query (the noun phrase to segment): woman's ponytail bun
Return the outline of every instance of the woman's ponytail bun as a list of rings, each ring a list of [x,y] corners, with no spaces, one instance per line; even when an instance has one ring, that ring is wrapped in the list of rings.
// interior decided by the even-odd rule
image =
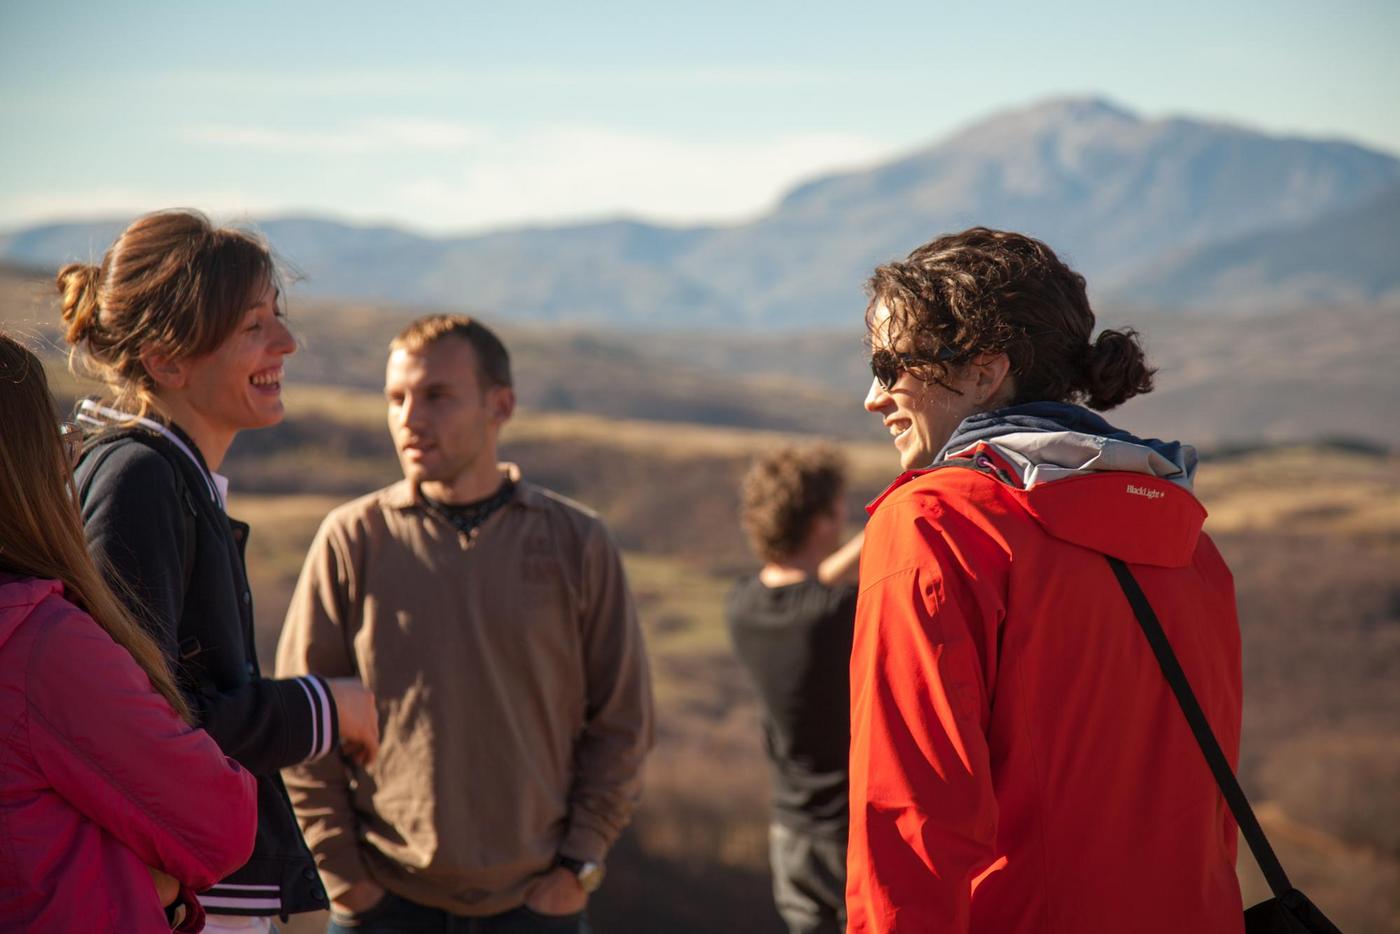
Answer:
[[[89,264],[71,263],[61,268],[56,277],[56,284],[61,297],[61,317],[66,326],[65,339],[71,345],[77,346],[88,339],[99,323],[98,290],[99,268]]]
[[[1129,328],[1121,330],[1106,329],[1088,346],[1082,387],[1088,407],[1101,411],[1110,409],[1137,395],[1152,391],[1155,368],[1149,367],[1137,331]]]

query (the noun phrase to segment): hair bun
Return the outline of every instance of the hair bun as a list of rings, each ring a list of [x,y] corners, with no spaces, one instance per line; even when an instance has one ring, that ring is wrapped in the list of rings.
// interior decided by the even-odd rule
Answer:
[[[71,345],[76,345],[86,340],[98,325],[99,316],[97,288],[100,271],[94,264],[70,263],[58,271],[55,284],[61,296],[61,317],[66,326],[65,339]]]
[[[1132,329],[1115,330],[1107,329],[1100,333],[1088,348],[1084,377],[1084,390],[1088,397],[1086,401],[1091,408],[1102,411],[1110,409],[1135,396],[1152,391],[1155,369],[1148,366],[1138,333]]]

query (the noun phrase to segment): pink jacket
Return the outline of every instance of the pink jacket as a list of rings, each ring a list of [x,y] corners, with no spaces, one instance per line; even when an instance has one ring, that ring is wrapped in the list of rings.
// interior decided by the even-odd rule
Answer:
[[[206,888],[242,864],[251,852],[256,822],[255,779],[222,754],[211,738],[181,721],[127,653],[86,614],[64,598],[61,582],[0,574],[0,931],[169,931],[146,866],[157,867],[194,889]]]

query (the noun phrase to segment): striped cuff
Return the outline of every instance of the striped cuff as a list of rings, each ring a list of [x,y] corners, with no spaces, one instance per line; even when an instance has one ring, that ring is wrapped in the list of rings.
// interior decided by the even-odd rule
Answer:
[[[279,885],[259,885],[219,883],[198,894],[199,902],[208,914],[229,914],[263,916],[279,914],[282,910]]]
[[[335,748],[338,735],[338,724],[336,708],[328,687],[322,678],[312,675],[293,678],[304,691],[311,708],[311,751],[303,761],[308,762],[318,760]]]

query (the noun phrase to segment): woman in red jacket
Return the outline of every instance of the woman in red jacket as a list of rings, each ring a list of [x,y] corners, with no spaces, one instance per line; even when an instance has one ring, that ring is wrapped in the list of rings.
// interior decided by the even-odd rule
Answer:
[[[1132,331],[1095,330],[1084,281],[1039,240],[979,228],[933,241],[873,274],[868,318],[874,379],[865,405],[890,431],[905,474],[869,508],[851,671],[852,723],[848,915],[852,932],[1235,932],[1242,928],[1234,823],[1106,558],[1127,562],[1155,609],[1222,747],[1237,759],[1241,710],[1239,637],[1231,574],[1202,528],[1205,511],[1191,492],[1195,450],[1120,432],[1081,404],[1103,411],[1152,388],[1152,372]]]
[[[188,710],[157,647],[110,592],[87,553],[70,477],[72,438],[64,442],[40,361],[10,338],[0,334],[0,545],[0,846],[0,931],[163,931],[171,928],[163,904],[184,900],[183,930],[198,930],[202,916],[190,890],[205,888],[245,861],[252,847],[257,815],[254,778],[222,754],[209,735],[188,725]]]

